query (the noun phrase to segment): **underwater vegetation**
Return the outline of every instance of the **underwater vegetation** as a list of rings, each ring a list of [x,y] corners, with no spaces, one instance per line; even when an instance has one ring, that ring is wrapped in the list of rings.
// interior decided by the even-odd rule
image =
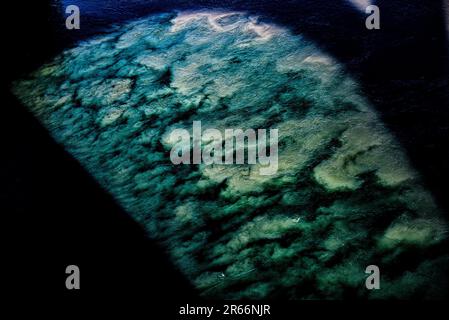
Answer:
[[[443,296],[447,287],[443,280],[449,257],[442,248],[447,244],[447,225],[432,197],[393,136],[388,132],[356,83],[338,63],[307,39],[284,28],[240,12],[215,12],[198,11],[154,15],[114,27],[110,32],[80,43],[26,77],[15,82],[12,90],[50,132],[123,207],[166,251],[173,262],[205,298],[234,298],[339,299],[347,297],[368,298],[437,298]],[[258,165],[173,165],[169,159],[173,142],[168,138],[171,131],[178,128],[190,130],[193,121],[202,121],[203,128],[274,128],[279,130],[279,167],[275,175],[265,176],[259,174]],[[381,289],[370,291],[365,288],[365,268],[373,263],[381,269]]]

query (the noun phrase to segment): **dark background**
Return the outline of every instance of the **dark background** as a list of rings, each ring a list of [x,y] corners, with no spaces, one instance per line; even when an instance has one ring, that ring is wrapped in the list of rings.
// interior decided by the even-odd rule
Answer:
[[[445,32],[442,0],[376,1],[381,10],[381,30],[369,31],[364,27],[366,15],[355,10],[344,0],[248,1],[243,0],[215,1],[208,0],[124,1],[71,1],[81,8],[81,30],[66,30],[62,3],[42,0],[7,4],[2,13],[4,39],[2,81],[2,109],[0,123],[2,143],[0,147],[0,208],[6,255],[1,264],[7,267],[6,280],[12,284],[9,294],[28,295],[34,298],[62,297],[69,301],[83,297],[95,298],[99,296],[128,297],[137,296],[160,301],[192,301],[196,296],[194,291],[157,246],[145,237],[144,232],[84,170],[58,145],[51,139],[45,130],[9,92],[10,82],[37,67],[66,47],[81,39],[103,31],[111,24],[153,12],[172,8],[221,7],[249,10],[304,34],[344,64],[353,77],[359,80],[363,90],[380,114],[384,122],[403,145],[416,169],[423,175],[426,184],[447,214],[449,206],[447,187],[449,180],[449,129],[448,36]],[[65,290],[65,268],[72,263],[81,268],[81,291]]]
[[[100,296],[127,296],[140,293],[156,295],[160,300],[194,296],[194,292],[184,278],[175,270],[162,251],[145,236],[144,232],[82,168],[61,146],[56,144],[45,130],[9,91],[9,82],[24,72],[31,71],[74,40],[64,35],[65,23],[48,1],[33,1],[26,4],[12,4],[5,16],[9,17],[7,59],[3,60],[7,71],[3,89],[6,98],[2,98],[1,134],[2,140],[0,164],[0,193],[1,213],[6,222],[1,224],[8,234],[5,244],[9,259],[1,259],[7,269],[6,280],[10,281],[17,296],[29,295],[32,299],[61,297],[78,299],[82,296],[93,298]],[[81,273],[81,291],[68,291],[65,286],[65,268],[73,264],[79,266]]]

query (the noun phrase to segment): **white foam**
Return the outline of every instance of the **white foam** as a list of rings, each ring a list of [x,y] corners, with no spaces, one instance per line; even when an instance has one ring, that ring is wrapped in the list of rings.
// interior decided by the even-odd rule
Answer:
[[[256,35],[258,40],[269,40],[274,36],[280,33],[282,29],[273,25],[259,22],[258,17],[252,16],[248,16],[243,12],[233,11],[227,12],[194,11],[196,12],[183,12],[178,14],[177,17],[172,20],[172,26],[170,30],[172,32],[177,32],[181,30],[191,23],[202,19],[206,19],[208,25],[212,31],[219,32],[228,32],[238,28],[244,32],[250,32]],[[222,25],[218,22],[222,19],[233,16],[234,15],[241,15],[244,19],[239,19],[233,23]]]
[[[319,55],[310,55],[312,56],[308,56],[304,61],[306,63],[318,64],[329,65],[333,65],[334,63],[330,57],[322,55],[318,56]]]
[[[222,26],[217,22],[221,19],[237,14],[242,14],[239,12],[216,12],[200,11],[195,12],[183,12],[178,14],[177,17],[172,20],[172,25],[171,32],[177,32],[182,29],[191,22],[203,19],[206,19],[208,24],[214,31],[221,32],[226,32],[231,30],[237,27],[240,22],[237,22],[226,26]]]
[[[251,31],[257,34],[261,41],[262,40],[269,40],[274,36],[280,33],[281,29],[276,27],[273,25],[269,25],[264,23],[260,23],[255,17],[250,17],[250,21],[246,24],[245,28],[247,31]]]

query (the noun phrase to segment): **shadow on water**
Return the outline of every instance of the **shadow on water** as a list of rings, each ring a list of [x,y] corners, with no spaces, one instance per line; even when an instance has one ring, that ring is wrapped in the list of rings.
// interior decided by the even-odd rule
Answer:
[[[357,11],[346,1],[338,0],[260,1],[228,0],[225,7],[258,13],[305,35],[344,64],[351,74],[360,81],[362,88],[376,108],[384,122],[402,143],[415,167],[422,173],[429,187],[443,208],[449,208],[449,200],[444,193],[449,176],[449,122],[447,46],[444,30],[444,15],[441,1],[376,1],[381,9],[381,30],[369,31],[364,26],[366,15]],[[8,94],[10,103],[2,120],[4,135],[11,137],[4,148],[7,152],[2,169],[6,172],[1,193],[11,205],[8,212],[27,221],[22,232],[27,232],[36,237],[36,243],[28,244],[34,251],[30,258],[45,260],[46,255],[57,257],[60,265],[47,267],[52,272],[60,272],[61,265],[80,261],[82,265],[92,265],[85,278],[104,275],[103,281],[96,282],[107,288],[114,288],[110,281],[116,271],[130,275],[118,288],[141,288],[152,285],[164,295],[185,296],[193,291],[170,265],[158,248],[145,238],[143,232],[60,147],[56,145],[34,119]],[[223,8],[223,1],[206,0],[124,1],[73,1],[69,3],[79,5],[82,13],[82,27],[80,31],[65,30],[63,8],[67,1],[51,1],[29,4],[25,11],[17,3],[9,12],[16,22],[10,41],[7,76],[11,79],[38,66],[65,47],[99,32],[110,24],[169,9]],[[32,230],[34,224],[42,230]]]

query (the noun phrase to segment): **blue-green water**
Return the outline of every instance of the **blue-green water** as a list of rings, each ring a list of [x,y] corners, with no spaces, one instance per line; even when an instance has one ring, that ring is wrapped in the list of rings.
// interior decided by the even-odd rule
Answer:
[[[362,96],[358,84],[346,74],[344,68],[307,39],[281,26],[265,22],[245,13],[221,11],[198,11],[155,15],[115,27],[108,34],[95,37],[65,51],[51,62],[15,84],[14,92],[52,134],[119,202],[131,216],[146,228],[148,235],[164,247],[175,264],[206,298],[256,298],[285,297],[293,299],[327,298],[334,299],[350,296],[377,298],[405,298],[416,295],[434,297],[441,294],[437,278],[448,258],[445,254],[428,259],[420,253],[436,248],[445,240],[447,227],[430,193],[426,191],[400,146],[382,124],[369,102]],[[280,133],[279,170],[275,176],[259,176],[257,166],[174,166],[168,156],[173,143],[166,138],[173,128],[189,128],[195,120],[202,120],[204,128],[278,128]],[[378,264],[384,272],[381,291],[367,291],[364,285],[366,265]],[[416,256],[412,265],[397,269],[398,261],[408,256]]]

